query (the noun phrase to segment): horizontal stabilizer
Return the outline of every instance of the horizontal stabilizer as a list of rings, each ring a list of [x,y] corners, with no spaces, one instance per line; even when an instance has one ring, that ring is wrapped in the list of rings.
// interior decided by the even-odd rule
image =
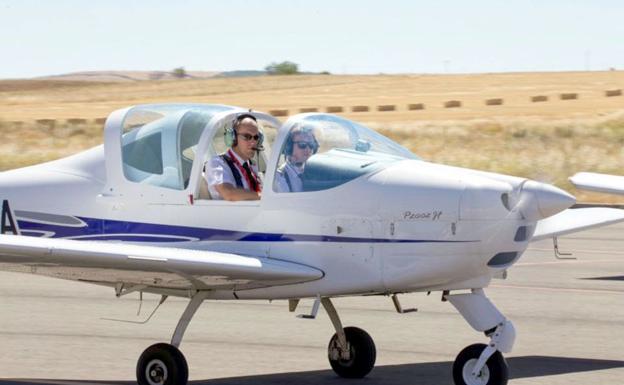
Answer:
[[[39,274],[64,279],[113,284],[122,282],[139,286],[174,289],[216,289],[237,290],[305,282],[323,277],[324,273],[316,268],[296,263],[264,257],[245,256],[234,254],[209,251],[168,247],[161,247],[104,242],[41,238],[9,235],[0,235],[0,270]]]
[[[600,192],[614,194],[624,194],[624,176],[584,172],[580,172],[569,178],[570,182],[578,189]]]
[[[536,229],[533,236],[532,241],[568,234],[589,229],[608,225],[624,221],[624,210],[609,208],[580,208],[578,209],[568,209],[548,218],[538,221]]]

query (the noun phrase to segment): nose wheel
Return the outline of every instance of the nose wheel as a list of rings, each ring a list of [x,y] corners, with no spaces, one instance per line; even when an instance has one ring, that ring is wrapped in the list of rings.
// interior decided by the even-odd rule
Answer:
[[[186,384],[188,379],[188,366],[186,360],[183,355],[175,346],[164,343],[159,343],[149,347],[143,352],[138,361],[136,372],[138,385],[173,385]]]
[[[506,385],[508,381],[508,367],[502,355],[499,351],[494,352],[479,371],[475,373],[474,369],[477,364],[482,353],[487,346],[484,344],[473,344],[463,349],[458,355],[453,365],[453,377],[455,385]]]

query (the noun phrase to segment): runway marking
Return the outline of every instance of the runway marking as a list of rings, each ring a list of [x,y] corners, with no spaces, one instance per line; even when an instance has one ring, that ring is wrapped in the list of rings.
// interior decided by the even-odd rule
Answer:
[[[567,288],[559,287],[532,286],[518,285],[494,285],[490,285],[491,288],[518,289],[523,289],[543,291],[560,292],[588,293],[603,294],[607,293],[612,294],[624,294],[624,290],[598,289]]]

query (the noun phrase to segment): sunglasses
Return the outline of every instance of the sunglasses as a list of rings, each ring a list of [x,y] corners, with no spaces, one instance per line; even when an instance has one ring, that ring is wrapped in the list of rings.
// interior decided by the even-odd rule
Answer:
[[[318,146],[314,143],[298,141],[297,142],[293,142],[298,148],[303,150],[307,148],[314,151],[317,147]]]
[[[246,133],[242,133],[237,135],[242,138],[245,141],[251,141],[252,139],[257,142],[261,137],[260,135],[256,134],[257,135],[253,135]]]

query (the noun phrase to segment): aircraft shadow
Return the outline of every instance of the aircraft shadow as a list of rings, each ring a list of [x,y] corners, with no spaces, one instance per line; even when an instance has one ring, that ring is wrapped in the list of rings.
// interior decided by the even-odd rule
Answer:
[[[624,276],[606,276],[604,277],[596,277],[582,278],[580,279],[587,280],[598,280],[617,281],[624,281]]]
[[[190,385],[288,385],[296,383],[301,385],[322,384],[337,385],[341,384],[384,385],[403,385],[452,384],[451,372],[452,368],[452,361],[440,362],[377,366],[364,380],[348,380],[339,378],[330,370],[326,370],[237,377],[190,381]],[[542,356],[509,357],[510,375],[511,379],[527,378],[620,368],[624,368],[624,361]],[[0,379],[0,385],[134,385],[135,381],[105,381],[71,380],[31,379]]]

